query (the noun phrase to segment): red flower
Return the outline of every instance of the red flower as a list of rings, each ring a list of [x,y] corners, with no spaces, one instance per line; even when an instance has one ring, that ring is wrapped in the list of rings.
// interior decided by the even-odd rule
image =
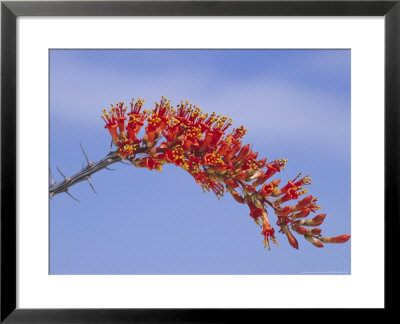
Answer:
[[[125,113],[127,109],[127,107],[124,107],[124,103],[122,102],[120,102],[117,106],[113,106],[111,110],[116,118],[120,134],[124,133],[125,129],[125,120],[127,120],[126,116],[125,118]]]
[[[243,146],[238,154],[232,161],[233,164],[237,164],[238,163],[242,160],[243,160],[245,156],[246,156],[250,149],[250,145],[248,144],[244,146]]]
[[[229,148],[227,152],[224,156],[223,159],[225,163],[228,163],[240,149],[241,147],[241,143],[242,142],[238,141]]]
[[[137,147],[137,144],[133,142],[134,141],[127,139],[123,139],[125,140],[119,141],[117,142],[118,150],[119,155],[124,158],[128,156],[133,155]]]
[[[135,140],[137,135],[144,124],[144,122],[147,117],[147,112],[141,112],[141,109],[143,105],[143,100],[139,98],[137,102],[135,104],[133,101],[133,98],[131,104],[130,102],[131,110],[128,114],[129,118],[127,128],[126,126],[127,132],[127,138],[130,139]]]
[[[276,240],[275,235],[274,236],[275,231],[271,226],[269,222],[268,215],[266,211],[264,210],[262,210],[261,219],[262,217],[262,234],[264,237],[264,247],[268,247],[270,250],[269,243],[269,239],[272,239],[273,243],[276,244],[277,244]]]
[[[112,138],[114,145],[115,143],[115,146],[119,139],[118,128],[118,126],[115,118],[112,114],[111,117],[107,112],[105,108],[103,111],[104,115],[101,116],[101,118],[105,121],[106,125],[104,127],[108,129]]]
[[[247,203],[250,209],[250,216],[255,220],[262,216],[263,210],[262,208],[259,208],[254,205],[251,201],[247,202]]]
[[[297,191],[303,188],[301,187],[292,187],[294,188],[290,188],[284,196],[278,198],[275,202],[276,205],[279,205],[290,200],[292,200],[296,199],[301,195],[305,194],[307,191],[307,189],[306,189],[302,191]]]
[[[286,159],[281,159],[283,160],[276,160],[266,165],[268,170],[267,171],[265,175],[267,178],[268,179],[272,176],[277,172],[280,172],[281,169],[284,168],[287,161]]]
[[[277,191],[277,188],[279,185],[280,180],[277,181],[275,180],[268,184],[265,184],[259,192],[259,194],[261,197],[265,197],[269,196],[273,194]]]

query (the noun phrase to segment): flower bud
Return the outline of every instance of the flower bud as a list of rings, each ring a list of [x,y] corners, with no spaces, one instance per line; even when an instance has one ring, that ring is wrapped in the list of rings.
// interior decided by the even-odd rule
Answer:
[[[223,160],[226,163],[228,163],[233,157],[240,148],[241,146],[240,140],[237,144],[236,142],[233,147],[224,155]]]
[[[299,212],[294,214],[294,219],[297,219],[306,217],[310,214],[311,210],[308,208],[304,208]]]
[[[239,181],[241,180],[245,180],[247,177],[247,173],[244,171],[242,171],[235,176],[235,180]]]
[[[320,238],[321,241],[325,243],[343,243],[347,242],[350,238],[350,235],[344,234],[336,237],[329,237],[325,236]]]
[[[234,162],[234,164],[240,161],[241,160],[246,156],[250,149],[250,145],[248,143],[247,145],[243,146],[238,154],[232,161],[233,164]]]
[[[322,224],[326,216],[326,214],[318,214],[318,215],[311,219],[307,220],[300,220],[300,225],[309,226],[318,226]]]
[[[265,172],[264,172],[251,184],[256,187],[257,186],[264,183],[267,179],[267,175],[266,177]]]
[[[243,198],[238,192],[233,189],[230,191],[233,197],[237,202],[241,203],[245,203],[244,199]]]
[[[286,224],[282,224],[282,229],[286,235],[290,244],[293,248],[298,249],[298,242],[291,232],[289,228]]]
[[[286,217],[291,213],[293,207],[291,206],[285,206],[284,208],[280,208],[276,210],[276,212],[277,216]]]
[[[231,179],[225,179],[225,183],[229,186],[233,188],[235,188],[239,187],[238,183],[235,181]]]
[[[307,234],[308,233],[308,229],[305,228],[300,226],[292,226],[292,230],[293,230],[297,233],[303,235]]]
[[[264,172],[259,170],[255,172],[248,173],[248,181],[258,179],[264,174]],[[253,186],[255,185],[253,184],[252,184]]]
[[[267,159],[265,158],[263,158],[257,161],[258,168],[263,168],[265,166]]]
[[[314,235],[319,235],[321,233],[321,229],[319,228],[312,228],[314,229],[309,229],[310,233]]]
[[[305,238],[315,246],[320,248],[324,246],[321,241],[312,236],[308,235],[304,235]]]
[[[303,208],[304,207],[305,207],[311,203],[313,199],[313,197],[314,196],[310,195],[306,197],[298,201],[298,202],[296,206],[296,210],[299,210]]]

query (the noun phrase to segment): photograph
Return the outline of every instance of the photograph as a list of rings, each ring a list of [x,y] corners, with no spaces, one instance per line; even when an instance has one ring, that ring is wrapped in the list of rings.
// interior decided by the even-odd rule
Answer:
[[[49,275],[351,275],[351,49],[83,49],[50,48],[49,59]]]

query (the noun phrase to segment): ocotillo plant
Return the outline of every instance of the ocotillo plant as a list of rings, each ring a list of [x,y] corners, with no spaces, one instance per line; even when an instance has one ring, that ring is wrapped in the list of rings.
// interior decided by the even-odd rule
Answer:
[[[311,195],[298,199],[308,191],[303,187],[311,184],[311,179],[308,175],[301,178],[301,173],[288,183],[281,185],[281,179],[270,180],[274,175],[285,169],[286,159],[279,159],[267,163],[267,158],[258,159],[258,153],[253,151],[248,144],[242,146],[242,140],[247,130],[242,126],[226,133],[232,122],[231,118],[213,113],[209,115],[187,101],[183,102],[175,108],[163,96],[160,102],[155,103],[155,108],[142,111],[144,100],[130,101],[130,109],[122,102],[112,106],[108,112],[105,108],[102,117],[111,136],[114,149],[106,157],[97,162],[91,162],[82,148],[88,165],[72,177],[67,177],[57,168],[64,180],[57,184],[51,176],[50,197],[63,192],[70,194],[68,190],[73,184],[86,180],[90,183],[90,177],[98,171],[118,162],[130,163],[139,168],[161,171],[164,164],[171,163],[189,173],[205,192],[212,190],[219,199],[228,191],[237,203],[246,204],[250,210],[250,216],[262,230],[264,246],[270,248],[270,241],[278,245],[269,217],[269,210],[275,214],[279,231],[286,236],[290,245],[298,250],[298,242],[292,232],[302,235],[316,247],[324,247],[323,243],[345,243],[351,236],[346,234],[334,237],[323,236],[319,227],[323,222],[327,214],[318,214],[312,218],[304,219],[322,208],[316,204],[317,198]],[[145,124],[144,135],[140,138],[139,133]]]

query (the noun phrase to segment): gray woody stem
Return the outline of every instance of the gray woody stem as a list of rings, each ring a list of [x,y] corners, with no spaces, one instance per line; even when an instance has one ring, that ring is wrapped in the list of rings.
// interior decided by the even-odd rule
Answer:
[[[95,173],[105,168],[114,163],[121,161],[121,157],[114,153],[117,152],[110,152],[106,157],[97,162],[90,162],[85,153],[86,159],[88,163],[86,167],[71,177],[67,177],[57,168],[59,172],[63,177],[64,179],[62,182],[58,183],[53,180],[49,188],[49,196],[52,197],[57,194],[64,192],[70,195],[68,191],[69,187],[73,185],[82,181],[88,181],[92,188],[94,191],[94,189],[90,182],[90,177]]]

